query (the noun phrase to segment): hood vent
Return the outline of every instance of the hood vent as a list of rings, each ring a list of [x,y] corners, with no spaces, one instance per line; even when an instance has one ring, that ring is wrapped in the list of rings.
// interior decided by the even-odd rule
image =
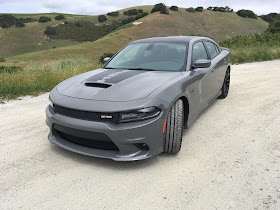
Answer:
[[[111,86],[110,84],[102,83],[97,83],[87,82],[86,81],[85,86],[92,87],[103,88],[103,89],[107,88]]]

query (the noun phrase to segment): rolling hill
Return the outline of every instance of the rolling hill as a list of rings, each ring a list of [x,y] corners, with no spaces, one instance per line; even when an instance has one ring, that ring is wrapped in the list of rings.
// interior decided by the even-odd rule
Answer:
[[[231,37],[239,35],[246,35],[260,33],[267,29],[268,23],[260,19],[243,18],[234,13],[228,13],[216,12],[205,10],[201,12],[192,13],[188,12],[183,8],[179,8],[179,11],[169,11],[170,15],[159,14],[158,12],[150,14],[145,17],[140,19],[133,23],[129,23],[123,26],[101,38],[95,41],[82,43],[70,40],[54,40],[46,38],[43,32],[47,25],[54,26],[66,20],[58,21],[53,18],[58,14],[43,14],[45,16],[52,17],[52,21],[45,23],[31,22],[33,23],[27,23],[25,28],[18,28],[12,27],[8,29],[0,29],[0,57],[5,57],[7,61],[3,64],[12,64],[16,63],[21,64],[38,63],[43,64],[53,62],[58,59],[73,57],[82,57],[94,62],[98,60],[101,55],[106,52],[110,52],[114,53],[131,41],[144,38],[159,36],[184,35],[198,35],[210,37],[219,42]],[[65,14],[67,21],[90,21],[96,24],[101,24],[97,21],[98,16],[88,16]],[[129,17],[122,15],[123,11],[128,9],[120,10],[120,15],[117,17],[111,17],[107,16],[108,20],[102,24],[110,24],[114,21],[118,21]],[[153,6],[140,6],[135,9],[142,9],[150,12]],[[24,16],[38,19],[42,14],[34,15],[30,14]],[[15,16],[21,17],[24,15],[16,15]]]

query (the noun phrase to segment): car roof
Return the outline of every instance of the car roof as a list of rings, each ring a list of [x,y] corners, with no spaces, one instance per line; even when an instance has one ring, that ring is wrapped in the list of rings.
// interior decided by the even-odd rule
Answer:
[[[143,39],[132,42],[130,43],[155,43],[159,42],[176,43],[180,42],[189,43],[191,40],[196,39],[196,40],[203,39],[207,39],[212,40],[206,37],[190,36],[169,36],[167,37],[158,37]]]

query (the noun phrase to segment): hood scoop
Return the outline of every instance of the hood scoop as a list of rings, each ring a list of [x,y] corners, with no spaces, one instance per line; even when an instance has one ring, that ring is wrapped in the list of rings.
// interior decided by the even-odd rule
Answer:
[[[104,89],[108,88],[112,86],[111,84],[101,83],[90,82],[86,82],[85,85],[85,86],[92,87],[100,88]]]

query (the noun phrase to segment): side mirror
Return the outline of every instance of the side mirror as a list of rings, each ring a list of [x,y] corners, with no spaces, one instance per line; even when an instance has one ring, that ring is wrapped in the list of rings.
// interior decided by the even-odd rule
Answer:
[[[211,61],[209,60],[204,59],[200,59],[198,60],[194,63],[193,68],[209,68],[211,65]]]
[[[112,58],[109,57],[107,57],[103,59],[103,61],[105,64]]]

